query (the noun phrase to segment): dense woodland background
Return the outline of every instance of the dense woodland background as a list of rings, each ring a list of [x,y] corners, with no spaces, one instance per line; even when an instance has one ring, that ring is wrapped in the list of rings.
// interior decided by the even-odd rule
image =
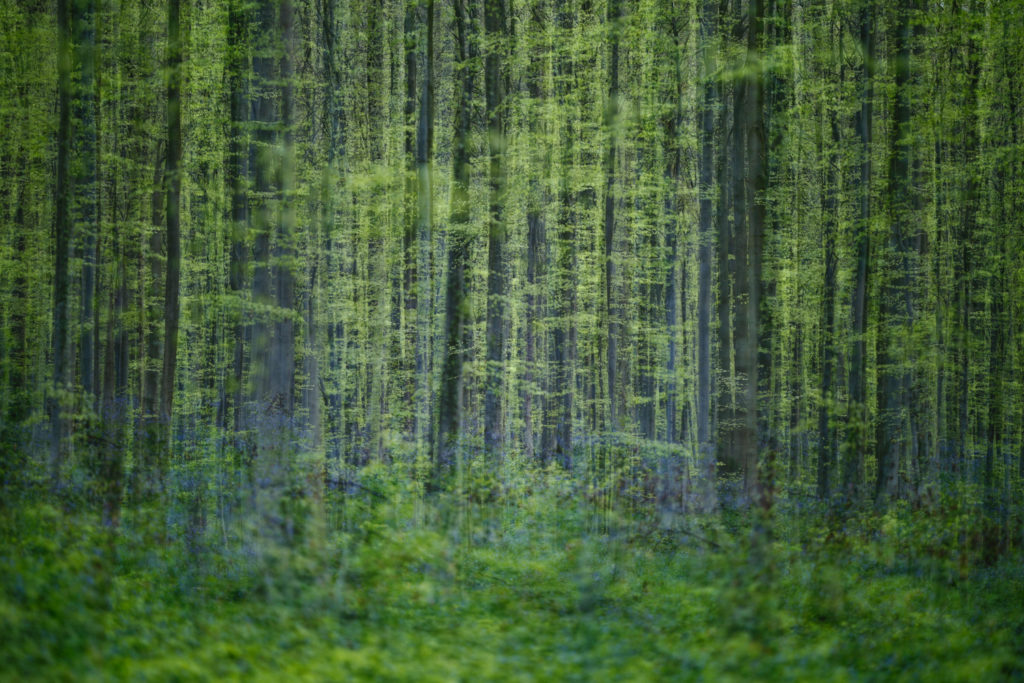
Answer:
[[[441,591],[493,584],[494,566],[473,580],[473,567],[540,548],[502,545],[533,522],[551,530],[561,560],[543,570],[580,590],[565,609],[579,616],[594,587],[581,577],[633,542],[705,576],[727,576],[739,630],[762,637],[784,606],[752,595],[786,595],[782,580],[827,602],[881,565],[910,572],[884,601],[929,581],[955,593],[977,572],[1014,564],[1024,539],[1024,3],[1013,0],[255,0],[1,0],[0,7],[0,504],[6,549],[4,632],[26,671],[62,659],[45,643],[67,618],[29,628],[41,609],[23,583],[33,572],[98,586],[96,610],[145,590],[126,578],[187,565],[178,598],[195,607],[195,588],[245,601],[299,585],[281,604],[303,604],[308,586],[360,586],[328,593],[354,613],[388,602],[367,588],[375,561],[393,591],[413,574]],[[985,634],[987,652],[1021,629],[1021,575],[993,574],[987,594],[1006,610]],[[798,548],[832,548],[812,572],[782,571]],[[993,675],[1021,674],[1020,644],[991,659]],[[823,621],[848,634],[845,596]],[[653,593],[681,594],[666,564]],[[812,660],[854,665],[809,644]],[[98,553],[74,566],[67,547]],[[758,658],[743,650],[737,674]],[[401,546],[434,558],[409,560]]]

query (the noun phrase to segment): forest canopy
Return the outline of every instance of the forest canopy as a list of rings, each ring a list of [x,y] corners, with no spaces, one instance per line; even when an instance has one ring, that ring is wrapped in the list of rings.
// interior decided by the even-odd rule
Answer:
[[[537,632],[580,656],[607,645],[602,664],[560,659],[535,677],[839,676],[849,672],[1010,676],[1024,673],[1021,550],[1024,538],[1024,2],[999,0],[0,0],[0,530],[0,673],[47,678],[83,660],[96,678],[144,676],[163,635],[132,595],[215,630],[217,600],[246,616],[271,603],[336,645],[337,676],[410,678],[419,655],[408,617],[428,634],[458,616],[531,628],[549,608],[562,620]],[[671,656],[634,630],[643,618],[682,628],[658,597],[688,600],[690,613],[717,609],[700,637],[676,635],[706,661]],[[437,678],[506,677],[499,664],[470,658],[451,641],[439,648]],[[856,582],[930,632],[881,631],[877,600],[852,598]],[[259,631],[235,634],[242,660],[270,676]],[[974,630],[988,609],[986,649],[929,650]],[[156,640],[118,656],[110,634],[136,624]],[[836,643],[857,627],[887,641],[859,653]],[[220,677],[233,670],[207,649],[194,675]],[[610,619],[612,640],[580,635],[598,619]],[[41,577],[76,598],[50,604]],[[543,664],[506,639],[527,672]],[[394,633],[394,646],[364,640],[371,633]],[[156,587],[185,566],[166,594]],[[103,612],[107,631],[85,626]],[[468,640],[488,651],[487,631]]]

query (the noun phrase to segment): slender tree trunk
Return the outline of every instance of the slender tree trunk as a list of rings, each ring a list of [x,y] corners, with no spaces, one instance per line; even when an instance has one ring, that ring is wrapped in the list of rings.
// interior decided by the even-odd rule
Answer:
[[[712,381],[717,381],[718,388],[715,393],[714,428],[717,440],[717,455],[725,473],[733,473],[736,469],[729,464],[732,448],[732,432],[735,413],[735,396],[732,365],[733,338],[732,329],[733,316],[732,307],[735,262],[731,257],[734,251],[730,200],[732,179],[729,160],[736,146],[728,129],[735,128],[733,121],[738,102],[738,90],[734,85],[731,108],[723,91],[716,136],[718,140],[716,158],[718,182],[715,217],[716,224],[717,296],[716,300],[717,334],[717,371]]]
[[[822,137],[820,157],[825,168],[825,185],[821,211],[823,231],[824,269],[822,327],[821,338],[822,374],[821,400],[818,416],[818,444],[817,491],[819,499],[828,500],[831,496],[834,465],[838,450],[837,431],[833,423],[835,416],[835,387],[836,365],[835,336],[835,303],[837,282],[838,260],[836,244],[838,228],[838,200],[840,130],[835,111],[828,111],[830,135],[827,141]]]
[[[571,185],[569,174],[573,164],[573,130],[567,121],[562,133],[558,228],[555,241],[557,254],[552,273],[556,321],[553,327],[550,344],[550,358],[552,378],[548,405],[545,411],[547,424],[544,450],[564,468],[571,469],[573,462],[573,428],[576,392],[572,365],[576,356],[576,330],[574,319],[576,308],[576,202],[578,198]],[[570,79],[573,72],[571,57],[566,56],[559,70],[561,79]],[[563,15],[562,28],[572,28],[572,18],[567,13]],[[563,102],[569,98],[568,89],[561,91]]]
[[[282,45],[279,58],[280,90],[280,119],[282,148],[277,181],[281,200],[280,221],[273,251],[274,261],[272,276],[275,283],[276,306],[282,311],[295,311],[295,272],[292,263],[295,254],[294,233],[296,219],[294,198],[295,178],[293,147],[294,68],[292,58],[294,36],[293,31],[293,6],[291,0],[279,0],[279,30]],[[273,372],[271,394],[281,405],[285,416],[290,417],[294,415],[295,363],[295,335],[293,317],[279,316],[274,329],[273,351],[271,355]]]
[[[98,135],[96,83],[96,10],[94,0],[73,0],[73,28],[78,77],[74,111],[75,139],[75,150],[78,160],[74,183],[73,221],[80,231],[82,242],[80,246],[82,265],[80,324],[79,335],[79,378],[89,409],[95,408],[101,389],[97,379],[98,357],[96,347],[98,328],[95,324],[97,247],[99,231],[98,198]]]
[[[342,269],[335,264],[342,260],[335,243],[335,213],[339,204],[335,195],[335,183],[339,176],[345,154],[346,136],[346,109],[342,100],[343,86],[339,54],[343,49],[336,31],[335,0],[321,0],[321,25],[324,47],[324,69],[328,88],[324,95],[323,112],[328,172],[324,174],[321,187],[321,215],[324,264],[324,280],[330,283]],[[341,341],[344,337],[342,323],[335,318],[333,313],[325,323],[327,365],[325,374],[318,374],[319,389],[324,403],[325,449],[329,459],[340,460],[342,439],[341,360]],[[394,305],[396,314],[400,314],[402,303],[399,299]],[[328,303],[324,306],[325,312],[337,310]],[[401,325],[394,325],[399,332],[403,332]],[[398,342],[400,346],[405,342],[400,338]]]
[[[468,231],[470,218],[469,195],[470,174],[469,143],[471,108],[473,93],[473,73],[470,62],[476,55],[470,30],[473,7],[471,2],[467,12],[466,0],[454,0],[457,56],[461,81],[457,89],[457,105],[455,111],[453,153],[453,182],[450,211],[450,227],[447,239],[447,277],[445,285],[445,316],[444,329],[445,349],[439,396],[439,426],[435,451],[434,485],[439,486],[455,464],[463,411],[462,370],[465,358],[465,344],[466,328],[469,321],[469,307],[466,271],[470,242]]]
[[[164,297],[164,347],[160,399],[160,420],[165,430],[170,430],[177,362],[180,274],[181,265],[180,210],[182,142],[181,117],[182,48],[180,18],[180,0],[168,0],[167,156],[166,185],[167,270]],[[169,435],[169,431],[165,431],[163,438],[165,442]]]
[[[488,222],[488,263],[486,340],[485,445],[492,457],[499,457],[504,444],[503,404],[502,400],[505,340],[506,297],[505,246],[507,239],[504,217],[505,179],[505,118],[504,107],[505,89],[502,61],[504,50],[500,45],[506,31],[506,13],[505,0],[486,0],[484,10],[485,28],[490,44],[485,58],[486,106],[490,161],[489,166],[490,214]]]
[[[747,317],[750,309],[745,303],[748,295],[748,232],[745,193],[747,187],[745,134],[749,119],[746,81],[737,79],[734,83],[730,111],[723,116],[732,115],[728,126],[723,125],[725,140],[723,147],[724,177],[722,181],[723,207],[723,215],[720,220],[719,261],[720,364],[727,391],[720,392],[719,404],[725,407],[720,412],[719,426],[722,438],[718,451],[724,476],[741,479],[741,494],[746,488],[746,470],[740,434],[744,424],[742,363],[740,348],[748,331]],[[746,20],[738,3],[733,18],[734,32],[740,32]]]
[[[421,0],[410,0],[406,2],[404,20],[405,104],[404,108],[405,120],[404,148],[406,164],[403,239],[403,266],[401,288],[405,298],[395,306],[395,313],[398,317],[400,355],[405,358],[409,335],[406,327],[417,311],[417,275],[416,271],[418,255],[417,239],[418,217],[418,184],[417,137],[419,133],[419,122],[418,113],[421,109],[422,99],[418,75],[418,68],[422,49]],[[409,382],[410,389],[416,385]],[[417,339],[413,336],[414,345]]]
[[[699,31],[701,82],[700,129],[699,208],[698,231],[697,354],[697,388],[696,405],[697,437],[701,483],[700,509],[705,512],[711,512],[716,506],[715,485],[716,453],[711,428],[712,395],[711,323],[712,309],[712,268],[713,216],[712,196],[714,189],[714,112],[718,95],[713,75],[715,71],[714,56],[715,24],[718,19],[713,0],[704,0],[701,9]]]
[[[249,103],[246,80],[248,53],[246,46],[247,20],[242,0],[230,0],[228,7],[228,50],[225,67],[228,75],[231,123],[231,137],[229,143],[228,179],[231,196],[230,220],[231,230],[229,265],[229,289],[240,300],[236,303],[240,308],[246,285],[249,250],[247,228],[248,219],[247,180],[250,174],[248,147],[248,133]],[[245,340],[247,327],[241,314],[235,316],[232,366],[231,389],[232,422],[231,429],[237,433],[243,429],[244,411]]]
[[[883,505],[898,495],[900,460],[907,452],[906,421],[903,414],[909,396],[903,391],[909,382],[907,363],[900,347],[910,332],[910,322],[906,314],[905,297],[910,284],[909,263],[910,223],[910,134],[909,125],[911,104],[909,91],[910,59],[910,13],[913,8],[913,0],[904,0],[897,9],[895,77],[896,98],[893,116],[892,146],[889,163],[889,187],[890,233],[888,257],[894,261],[879,274],[883,279],[879,304],[881,320],[878,343],[878,418],[876,427],[877,471],[875,486],[876,500]]]
[[[974,311],[972,246],[977,232],[978,178],[979,169],[976,162],[978,147],[978,123],[976,98],[979,76],[979,65],[972,62],[974,56],[965,58],[968,84],[961,106],[964,112],[961,134],[963,138],[962,168],[957,170],[963,175],[961,193],[957,201],[961,219],[955,229],[954,281],[956,285],[957,341],[956,355],[957,367],[955,406],[958,425],[954,469],[965,478],[968,471],[968,449],[970,422],[969,402],[971,377],[971,346],[973,338]],[[969,40],[966,48],[967,54],[973,55],[976,46]]]
[[[746,163],[745,197],[748,216],[747,319],[746,347],[737,343],[737,358],[743,357],[743,370],[737,369],[747,377],[744,392],[744,424],[742,431],[744,445],[740,447],[745,461],[745,488],[748,496],[760,497],[773,485],[770,481],[766,487],[760,479],[759,466],[760,433],[759,376],[770,376],[770,368],[762,362],[758,349],[765,327],[762,322],[761,303],[764,298],[762,267],[766,218],[766,192],[768,188],[768,178],[765,111],[763,97],[765,75],[760,62],[761,41],[764,34],[765,0],[751,0],[749,21],[748,54],[753,56],[753,63],[748,66],[746,105]]]
[[[112,251],[117,262],[114,289],[112,293],[113,304],[110,308],[107,324],[106,360],[102,396],[102,415],[105,436],[100,461],[99,483],[101,488],[102,519],[105,526],[116,529],[119,524],[124,482],[124,424],[127,406],[128,348],[127,334],[123,319],[127,296],[127,282],[119,229],[115,228]]]
[[[546,182],[551,170],[551,152],[548,148],[547,128],[543,105],[547,93],[544,84],[545,72],[543,68],[546,60],[538,60],[528,71],[527,91],[530,99],[531,117],[530,129],[535,142],[531,150],[531,160],[540,164],[540,169],[533,171],[529,181],[527,219],[527,263],[526,310],[524,330],[525,362],[522,393],[524,429],[523,441],[524,453],[528,460],[540,459],[541,464],[546,464],[551,454],[543,437],[545,429],[541,428],[540,458],[537,457],[537,425],[544,422],[537,419],[535,409],[540,407],[543,394],[538,385],[543,386],[543,379],[538,376],[538,346],[543,346],[543,338],[538,339],[538,331],[545,316],[545,299],[542,290],[546,272],[546,210],[549,200]],[[548,8],[542,3],[535,11],[531,31],[542,36],[545,30],[542,14]],[[546,411],[541,411],[543,419],[547,419]]]
[[[617,353],[619,313],[616,303],[615,226],[617,137],[619,85],[619,23],[621,19],[620,0],[610,0],[608,8],[608,21],[611,25],[610,33],[609,82],[604,124],[607,137],[604,165],[606,183],[604,215],[605,309],[607,329],[606,341],[608,417],[608,430],[615,430],[619,427],[617,413],[617,391],[616,387],[618,358]]]
[[[767,179],[765,159],[761,69],[755,56],[759,49],[763,11],[760,3],[755,0],[749,8],[746,77],[737,87],[742,90],[742,103],[736,110],[733,166],[735,258],[738,270],[735,282],[737,295],[735,329],[735,362],[739,401],[733,447],[726,460],[742,478],[742,490],[745,500],[751,501],[757,492],[758,432],[758,391],[759,361],[758,350],[761,292],[761,259],[765,214],[763,197]]]
[[[70,214],[70,197],[71,193],[69,173],[71,138],[71,78],[72,54],[69,0],[57,0],[58,53],[57,57],[58,77],[58,130],[54,220],[55,228],[55,272],[52,347],[53,359],[53,386],[48,401],[52,438],[50,462],[51,486],[56,492],[62,488],[62,469],[67,451],[67,425],[63,414],[70,385],[69,368],[70,358],[68,323],[69,273],[69,256],[73,226]]]
[[[533,412],[536,376],[537,351],[536,328],[539,316],[539,297],[536,292],[539,279],[539,271],[543,249],[544,222],[538,206],[532,206],[528,213],[527,220],[527,274],[526,317],[524,333],[525,349],[525,361],[524,388],[522,393],[524,429],[523,442],[524,454],[531,460],[535,457],[534,416]],[[538,202],[536,182],[531,189],[531,202]]]
[[[429,449],[434,440],[431,399],[432,394],[430,360],[432,339],[430,321],[432,317],[431,276],[431,247],[433,235],[432,214],[432,163],[434,124],[433,105],[433,46],[434,0],[426,0],[425,37],[421,59],[423,63],[416,151],[418,212],[417,233],[418,308],[416,317],[417,335],[415,363],[417,391],[415,429],[418,448]]]
[[[868,420],[866,397],[866,342],[868,299],[869,239],[871,199],[871,145],[872,135],[874,52],[873,0],[864,0],[859,19],[860,40],[863,52],[863,63],[860,76],[861,94],[861,106],[855,117],[855,125],[860,141],[860,160],[859,211],[854,230],[854,246],[855,260],[854,289],[851,304],[852,332],[849,375],[849,402],[847,418],[847,437],[844,456],[843,484],[844,492],[848,499],[856,497],[863,481],[863,454],[867,446]]]
[[[145,361],[142,372],[139,425],[140,445],[140,459],[133,473],[134,486],[139,497],[146,500],[163,488],[165,462],[161,456],[160,403],[160,381],[163,365],[163,301],[165,284],[166,242],[165,208],[167,200],[165,182],[166,162],[165,141],[161,140],[157,146],[151,195],[150,231],[146,253],[148,264],[148,277],[142,276],[147,283],[144,289],[143,331]]]
[[[1001,531],[1006,526],[1000,524],[998,505],[998,488],[995,473],[995,463],[1002,461],[1003,437],[1003,363],[1007,360],[1004,345],[1005,317],[1003,311],[1002,293],[1004,289],[1006,256],[1000,247],[994,252],[999,263],[996,274],[990,277],[990,300],[988,384],[988,393],[986,410],[987,432],[984,472],[984,500],[985,508],[983,557],[988,565],[994,564],[1001,550]]]

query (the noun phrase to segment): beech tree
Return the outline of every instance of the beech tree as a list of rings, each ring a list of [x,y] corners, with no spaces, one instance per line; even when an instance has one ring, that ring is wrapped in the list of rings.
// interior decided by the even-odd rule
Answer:
[[[188,498],[199,536],[206,516],[233,519],[263,491],[280,499],[296,477],[339,487],[378,466],[396,468],[411,486],[438,492],[478,476],[500,479],[544,467],[581,483],[606,512],[616,503],[667,513],[772,503],[773,495],[809,495],[837,511],[924,501],[935,492],[983,500],[991,543],[1007,543],[1001,513],[1019,485],[1023,458],[1020,233],[1013,222],[1021,207],[1019,8],[1013,3],[846,0],[829,3],[669,0],[579,2],[270,0],[253,4],[58,1],[50,15],[4,8],[4,135],[0,143],[3,251],[0,281],[4,437],[19,455],[3,468],[26,478],[38,463],[56,496],[92,495],[113,527],[125,502],[159,508]],[[33,60],[32,42],[54,46],[55,60]],[[45,436],[46,456],[29,451]]]

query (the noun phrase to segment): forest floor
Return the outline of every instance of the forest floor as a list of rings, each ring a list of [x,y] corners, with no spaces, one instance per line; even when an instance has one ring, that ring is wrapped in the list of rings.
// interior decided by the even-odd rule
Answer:
[[[772,522],[773,539],[752,552],[749,527],[740,516],[666,522],[579,503],[568,485],[553,485],[484,504],[400,494],[329,499],[321,512],[276,539],[264,526],[237,532],[209,519],[202,549],[191,553],[172,533],[181,520],[126,510],[117,537],[99,527],[93,514],[65,512],[43,503],[19,503],[0,510],[0,680],[524,680],[1021,680],[1024,676],[1024,562],[1007,556],[991,567],[965,567],[955,554],[942,552],[942,528],[909,510],[845,521],[847,532],[837,537],[818,516],[779,509]]]

